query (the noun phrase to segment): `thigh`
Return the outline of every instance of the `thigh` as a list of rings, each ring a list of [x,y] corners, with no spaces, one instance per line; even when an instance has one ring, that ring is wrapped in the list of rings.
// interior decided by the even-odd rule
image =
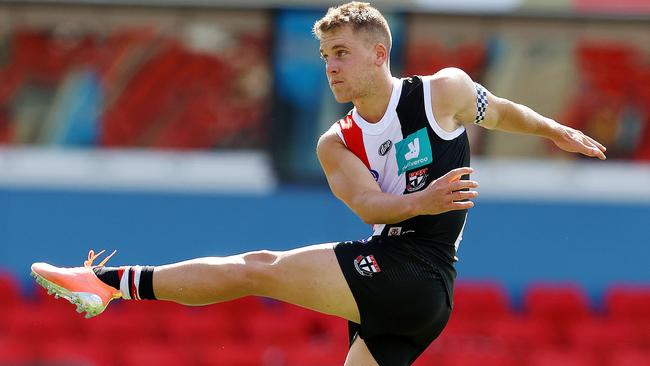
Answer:
[[[348,353],[344,366],[378,366],[378,364],[373,357],[369,351],[364,341],[361,337],[356,337]]]
[[[334,315],[356,322],[360,321],[359,311],[355,300],[341,270],[333,248],[333,244],[319,244],[278,253],[277,259],[265,271],[258,295],[269,297],[297,305],[323,313]]]

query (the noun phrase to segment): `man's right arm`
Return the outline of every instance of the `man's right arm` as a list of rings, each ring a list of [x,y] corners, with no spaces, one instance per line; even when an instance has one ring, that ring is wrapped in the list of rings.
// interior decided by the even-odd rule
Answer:
[[[467,209],[473,207],[473,203],[469,201],[458,202],[462,200],[472,199],[478,195],[476,191],[458,191],[467,188],[475,188],[479,185],[473,181],[460,180],[460,176],[471,173],[471,168],[461,168],[453,170],[430,184],[425,190],[406,195],[398,195],[382,192],[379,186],[370,173],[368,169],[352,152],[348,150],[334,130],[330,129],[319,140],[317,150],[318,156],[332,191],[336,197],[340,199],[367,224],[391,224],[400,222],[419,215],[432,215],[454,210]]]

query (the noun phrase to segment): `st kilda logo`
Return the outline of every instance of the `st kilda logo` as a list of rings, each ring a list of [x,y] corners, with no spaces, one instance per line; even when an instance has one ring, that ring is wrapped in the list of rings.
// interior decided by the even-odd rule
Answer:
[[[378,154],[381,156],[385,156],[389,151],[391,148],[393,144],[391,140],[388,140],[381,144],[381,145],[378,150]]]
[[[364,256],[360,255],[354,260],[354,265],[356,269],[361,275],[366,276],[372,277],[374,273],[382,272],[376,261],[373,255]]]

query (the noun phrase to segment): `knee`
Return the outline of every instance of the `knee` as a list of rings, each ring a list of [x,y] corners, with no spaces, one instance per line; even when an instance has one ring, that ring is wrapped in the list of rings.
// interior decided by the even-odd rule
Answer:
[[[277,260],[279,256],[279,253],[267,250],[262,250],[258,251],[250,252],[242,255],[245,263],[251,265],[257,265],[264,266],[273,265]]]
[[[276,252],[265,250],[256,251],[243,254],[242,258],[245,265],[245,277],[250,286],[254,288],[261,286],[267,285],[269,281],[273,278],[273,271],[278,261],[280,254]]]

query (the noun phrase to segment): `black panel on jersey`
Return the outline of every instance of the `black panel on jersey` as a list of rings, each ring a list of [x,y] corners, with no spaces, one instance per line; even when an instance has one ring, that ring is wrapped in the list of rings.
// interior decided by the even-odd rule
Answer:
[[[407,188],[403,194],[407,194],[424,189],[434,180],[456,168],[470,166],[470,154],[469,143],[466,132],[451,140],[445,140],[438,136],[429,123],[426,113],[424,97],[423,81],[420,76],[403,79],[402,93],[396,109],[404,138],[426,127],[431,147],[432,159],[431,163],[406,171],[404,175]],[[462,230],[465,220],[467,210],[449,212],[437,215],[422,215],[391,225],[386,225],[381,236],[386,236],[399,231],[400,235],[406,235],[410,233],[417,239],[428,243],[421,253],[415,253],[422,257],[433,255],[449,263],[453,262],[455,257],[455,243]],[[409,186],[409,174],[426,169],[426,173],[422,174],[426,181],[422,184],[413,185]],[[468,175],[461,179],[469,179]]]

